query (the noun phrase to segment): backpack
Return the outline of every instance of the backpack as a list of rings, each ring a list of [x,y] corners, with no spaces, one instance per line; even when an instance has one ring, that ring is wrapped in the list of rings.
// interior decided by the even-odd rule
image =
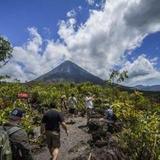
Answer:
[[[14,133],[21,129],[21,128],[15,126],[7,130],[6,130],[4,126],[0,126],[0,160],[12,160],[12,150],[10,136]]]

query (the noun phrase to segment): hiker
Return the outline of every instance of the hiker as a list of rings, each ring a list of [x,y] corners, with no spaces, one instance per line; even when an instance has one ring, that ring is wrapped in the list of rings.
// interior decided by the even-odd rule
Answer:
[[[67,99],[66,95],[62,95],[61,98],[61,111],[66,111],[67,109],[67,102],[66,97]]]
[[[105,111],[105,118],[109,121],[115,122],[117,120],[116,116],[113,111],[112,106],[111,106],[106,110]]]
[[[16,109],[16,107],[20,108],[24,107],[23,108],[27,107],[28,109],[30,106],[28,102],[28,99],[26,98],[21,97],[17,96],[17,97],[13,103],[13,105]]]
[[[26,132],[20,125],[22,118],[24,114],[24,113],[21,109],[17,108],[15,108],[11,113],[9,117],[9,122],[4,124],[3,127],[4,131],[7,133],[9,141],[10,141],[10,145],[12,153],[11,159],[8,159],[11,160],[33,160],[33,158],[31,152],[31,145],[30,147],[28,136]],[[5,158],[1,160],[8,160],[7,158],[5,159]]]
[[[67,127],[64,121],[64,118],[61,112],[58,112],[56,109],[56,105],[53,103],[51,103],[50,106],[51,109],[47,112],[44,115],[42,119],[41,130],[41,134],[46,136],[47,143],[50,153],[52,157],[51,160],[56,160],[58,159],[60,144],[60,124],[65,131],[68,137],[68,132]]]
[[[74,94],[72,93],[68,100],[69,113],[73,114],[74,115],[76,111],[77,100]]]
[[[93,94],[93,97],[89,91],[86,95],[85,100],[85,107],[87,111],[87,123],[89,121],[91,112],[92,112],[94,108],[93,104],[94,98],[95,97]]]
[[[114,112],[113,111],[112,106],[111,106],[106,110],[105,111],[105,117],[107,120],[108,132],[113,133],[114,133],[114,127],[115,129],[114,125],[115,127],[115,123],[117,119],[117,118]]]

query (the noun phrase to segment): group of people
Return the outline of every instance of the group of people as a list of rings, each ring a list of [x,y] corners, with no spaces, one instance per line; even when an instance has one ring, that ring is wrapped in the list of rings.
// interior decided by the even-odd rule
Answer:
[[[78,102],[77,99],[73,93],[72,93],[70,97],[67,99],[66,95],[63,95],[61,98],[61,111],[67,111],[68,109],[69,113],[74,114],[75,114],[77,103]]]
[[[44,115],[42,119],[41,130],[42,135],[46,135],[47,144],[51,155],[53,157],[50,159],[55,160],[59,159],[58,158],[59,151],[60,145],[60,124],[65,131],[68,137],[68,131],[67,126],[64,120],[63,114],[57,110],[55,104],[53,104],[55,103],[51,104],[51,109],[47,112]],[[64,108],[65,110],[69,110],[69,113],[74,114],[75,114],[76,109],[77,105],[77,99],[73,93],[72,93],[70,97],[69,97],[67,102],[66,100],[66,96],[62,96],[61,101],[61,109],[63,112]],[[92,95],[89,93],[88,93],[85,98],[85,107],[88,109],[93,109],[93,104],[94,96],[90,96]]]
[[[9,118],[9,122],[4,124],[0,130],[0,134],[6,135],[0,138],[0,143],[3,142],[2,141],[6,143],[2,146],[0,145],[0,160],[33,160],[33,157],[31,152],[31,148],[26,131],[20,126],[21,121],[25,113],[20,109],[19,108],[15,108],[10,114]],[[58,160],[59,151],[60,145],[60,125],[64,129],[68,137],[68,131],[67,126],[65,122],[63,114],[57,110],[57,107],[54,102],[50,104],[50,109],[46,112],[44,114],[41,121],[41,127],[40,131],[42,136],[45,136],[47,145],[50,152],[51,158],[51,160]],[[68,99],[67,105],[65,101],[67,97],[61,97],[64,99],[61,101],[62,107],[62,109],[68,109],[69,106],[69,109],[70,113],[75,113],[76,106],[77,104],[77,100],[74,94],[72,94]],[[88,92],[85,98],[85,105],[87,112],[87,117],[90,117],[89,115],[91,110],[94,108],[93,103],[95,96]],[[112,108],[109,108],[105,113],[107,118],[110,119],[113,117],[113,112]],[[8,137],[8,142],[7,139],[7,135]],[[87,122],[89,119],[87,118]]]
[[[29,141],[27,133],[20,125],[23,117],[25,113],[22,109],[18,108],[14,108],[16,109],[13,109],[9,116],[9,121],[2,126],[0,126],[0,160],[33,160],[33,158],[31,150],[31,146],[29,143]],[[60,144],[60,124],[68,136],[68,131],[67,126],[65,122],[63,114],[56,109],[58,107],[53,103],[50,104],[50,108],[43,116],[41,122],[41,135],[46,137],[46,141],[51,155],[51,160],[56,160],[58,159]],[[70,98],[69,96],[67,103],[66,101],[66,97],[62,95],[61,102],[62,110],[64,109],[69,110],[70,113],[75,114],[75,112],[77,104],[77,100],[74,94],[71,94]],[[89,94],[85,99],[85,104],[88,109],[92,109],[93,107],[93,98],[89,97]]]
[[[76,96],[75,98],[75,94],[72,93],[70,97],[67,99],[67,98],[64,94],[61,98],[61,111],[67,111],[68,109],[69,113],[74,114],[76,114],[76,110],[78,102]],[[85,109],[88,110],[92,110],[93,108],[93,103],[95,96],[93,95],[89,92],[86,94],[85,100],[84,98],[85,104]]]
[[[32,160],[34,159],[31,151],[32,148],[29,142],[28,136],[27,133],[21,126],[22,119],[24,115],[25,114],[23,110],[19,108],[14,108],[16,109],[13,109],[9,116],[9,119],[7,123],[6,123],[2,126],[0,126],[0,160]],[[60,112],[56,109],[56,105],[53,103],[50,104],[50,108],[43,116],[41,122],[41,135],[46,137],[45,138],[51,155],[51,160],[57,160],[58,158],[59,151],[60,145],[60,124],[68,136],[68,130],[64,120],[64,118],[61,112]]]

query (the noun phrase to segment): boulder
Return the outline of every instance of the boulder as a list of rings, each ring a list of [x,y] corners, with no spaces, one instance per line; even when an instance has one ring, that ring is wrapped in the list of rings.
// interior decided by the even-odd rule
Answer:
[[[118,137],[114,136],[113,132],[114,133],[119,132],[122,130],[123,126],[121,122],[117,121],[110,121],[102,117],[100,117],[100,114],[97,114],[97,117],[96,115],[92,115],[89,120],[87,125],[89,130],[87,131],[91,134],[92,138],[90,144],[92,148],[91,156],[90,160],[128,160],[127,156],[125,154],[119,146],[118,143]],[[96,114],[95,112],[94,114]]]
[[[122,151],[118,148],[117,147],[111,148],[107,146],[106,148],[106,146],[102,148],[95,148],[92,152],[91,160],[128,160],[128,159]]]

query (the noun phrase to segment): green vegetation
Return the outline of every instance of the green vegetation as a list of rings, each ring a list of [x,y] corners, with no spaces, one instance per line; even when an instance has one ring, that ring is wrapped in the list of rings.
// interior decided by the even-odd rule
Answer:
[[[0,36],[0,67],[4,66],[12,56],[12,51],[13,49],[9,41],[4,38]],[[11,78],[7,75],[0,75],[0,80],[5,79]]]
[[[1,124],[7,121],[9,114],[13,107],[20,107],[26,110],[26,115],[23,121],[23,125],[28,132],[31,131],[38,120],[41,116],[41,111],[48,107],[51,102],[55,101],[58,107],[60,108],[60,98],[64,93],[67,96],[74,92],[77,97],[78,101],[78,110],[81,111],[84,109],[84,94],[88,91],[96,95],[95,107],[98,109],[104,109],[108,103],[111,103],[116,114],[118,118],[123,124],[123,128],[122,132],[116,134],[119,140],[120,144],[128,154],[131,160],[137,160],[143,157],[143,155],[147,155],[148,159],[153,160],[160,160],[160,104],[153,100],[155,99],[150,99],[145,96],[140,92],[133,92],[129,93],[126,91],[122,91],[117,88],[114,88],[114,93],[112,86],[108,85],[106,86],[102,86],[94,85],[89,83],[79,84],[72,84],[68,83],[56,84],[32,84],[32,85],[13,83],[0,83],[0,108],[1,106],[0,115],[0,122]],[[17,93],[22,92],[28,92],[30,96],[29,102],[17,100]]]
[[[0,37],[0,60],[1,64],[0,67],[8,62],[8,59],[10,59],[12,55],[11,52],[12,54],[12,48],[10,42],[2,37]]]

